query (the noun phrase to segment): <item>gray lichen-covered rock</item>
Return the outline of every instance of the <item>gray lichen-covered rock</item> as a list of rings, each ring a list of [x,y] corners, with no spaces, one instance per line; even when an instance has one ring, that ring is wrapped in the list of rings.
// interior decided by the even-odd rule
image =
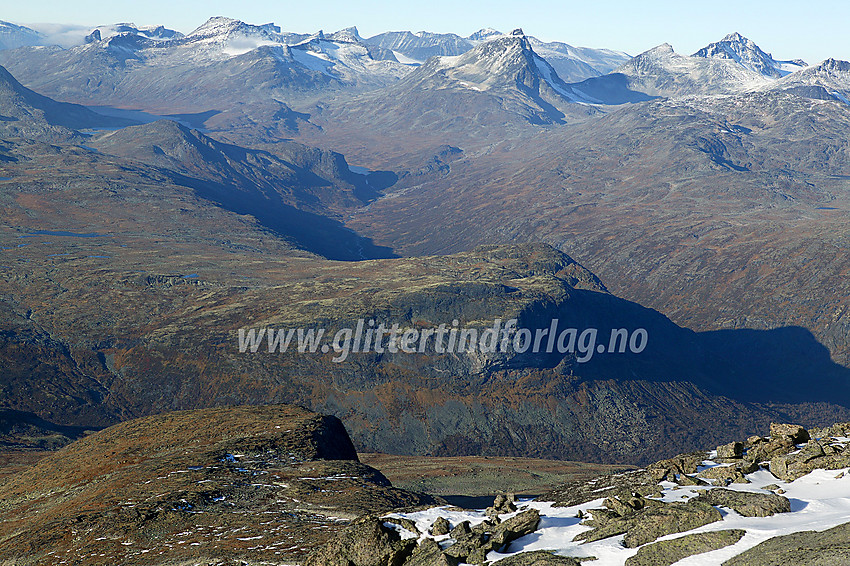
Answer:
[[[625,533],[624,543],[626,547],[633,548],[653,541],[662,536],[687,531],[722,519],[720,512],[708,503],[691,499],[689,502],[663,503],[647,499],[646,506],[622,517],[612,511],[592,510],[593,520],[582,523],[594,527],[593,530],[580,533],[574,540],[590,542]]]
[[[561,556],[553,554],[549,551],[541,550],[542,551],[525,552],[516,554],[503,559],[498,562],[501,566],[580,566],[581,562],[574,558]]]
[[[770,428],[770,435],[772,439],[790,438],[794,444],[799,444],[808,441],[810,437],[809,433],[802,425],[771,423]]]
[[[697,475],[701,478],[715,480],[715,484],[726,485],[730,483],[749,483],[749,480],[746,479],[740,464],[734,464],[714,467],[705,469]]]
[[[773,566],[777,565],[798,566],[845,566],[850,563],[850,523],[846,523],[822,532],[807,531],[771,538],[723,563],[723,566]]]
[[[809,473],[815,469],[839,469],[850,466],[850,450],[842,449],[823,440],[811,440],[798,452],[776,456],[771,459],[769,468],[772,474],[778,478],[788,481],[792,481]]]
[[[449,521],[443,517],[438,517],[432,525],[430,529],[430,533],[434,536],[440,536],[445,535],[449,533],[451,528]]]
[[[702,492],[696,499],[714,506],[722,506],[733,510],[746,517],[765,517],[780,513],[791,512],[790,501],[786,498],[777,494],[765,493],[742,492],[726,489],[716,488]]]
[[[425,538],[418,546],[404,563],[404,566],[456,566],[460,563],[458,559],[443,552],[437,542],[429,538]]]
[[[726,459],[734,459],[741,458],[743,454],[743,443],[739,442],[731,442],[731,443],[717,447],[717,458]]]
[[[624,540],[625,547],[634,548],[653,541],[662,536],[691,530],[710,523],[722,520],[722,516],[718,510],[708,504],[693,500],[683,503],[672,503],[653,508],[651,513],[641,516],[627,531]]]
[[[669,566],[687,557],[723,548],[739,541],[745,534],[745,530],[726,530],[693,534],[669,540],[655,542],[641,547],[635,555],[626,560],[626,566]]]
[[[367,516],[356,520],[333,539],[309,555],[305,561],[306,566],[401,566],[416,547],[416,539],[403,540],[396,531],[384,525],[384,520],[377,517]]]
[[[494,544],[495,549],[504,548],[515,540],[521,537],[532,533],[536,530],[540,520],[539,512],[535,509],[528,509],[504,521],[495,527],[491,540]]]

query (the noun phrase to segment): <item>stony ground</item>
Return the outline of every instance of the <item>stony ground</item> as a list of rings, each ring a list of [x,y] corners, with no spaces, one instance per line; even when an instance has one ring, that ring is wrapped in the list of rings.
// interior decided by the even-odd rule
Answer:
[[[769,437],[753,436],[742,442],[732,442],[710,451],[685,454],[633,471],[565,484],[533,501],[518,499],[512,494],[498,496],[487,510],[471,511],[445,506],[409,513],[396,513],[359,520],[308,558],[307,564],[318,566],[345,563],[358,565],[377,564],[376,557],[409,566],[424,564],[549,564],[574,565],[590,559],[599,566],[639,566],[774,565],[779,563],[845,565],[850,554],[847,523],[850,511],[850,423],[810,431],[795,425],[772,424]],[[355,546],[348,540],[369,541]]]

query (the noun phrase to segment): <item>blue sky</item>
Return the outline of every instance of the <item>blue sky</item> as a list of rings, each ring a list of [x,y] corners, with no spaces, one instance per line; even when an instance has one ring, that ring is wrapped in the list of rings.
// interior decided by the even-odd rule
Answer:
[[[505,32],[521,26],[526,33],[544,40],[558,40],[579,46],[604,47],[625,51],[633,55],[665,42],[671,43],[678,53],[689,54],[735,30],[750,38],[778,59],[802,58],[813,64],[829,57],[850,59],[850,35],[845,27],[850,20],[850,3],[836,0],[816,1],[803,4],[797,1],[752,2],[715,0],[711,2],[689,3],[662,1],[632,1],[584,2],[529,0],[525,2],[437,0],[407,4],[395,0],[360,3],[340,0],[256,1],[246,3],[235,0],[149,0],[142,2],[67,0],[63,1],[17,2],[0,10],[0,18],[22,24],[40,22],[92,25],[131,21],[139,25],[162,24],[188,33],[212,15],[223,15],[254,23],[274,22],[287,31],[312,32],[322,28],[328,32],[355,24],[365,37],[389,30],[452,32],[467,35],[483,27],[493,27]]]

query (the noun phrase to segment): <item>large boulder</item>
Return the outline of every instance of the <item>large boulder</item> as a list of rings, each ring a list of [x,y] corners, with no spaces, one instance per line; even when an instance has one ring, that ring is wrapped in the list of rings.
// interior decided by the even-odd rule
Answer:
[[[548,551],[542,551],[524,552],[515,554],[501,560],[497,563],[501,566],[581,566],[581,562],[574,558],[555,555]]]
[[[404,566],[458,566],[459,560],[455,557],[449,555],[442,551],[438,543],[432,539],[428,538],[424,538],[404,563]]]
[[[653,541],[660,537],[690,530],[722,519],[720,512],[708,503],[692,499],[687,502],[665,503],[647,499],[641,509],[635,509],[623,515],[608,509],[592,510],[592,519],[582,524],[595,527],[576,536],[574,540],[590,542],[625,533],[624,544],[631,549]]]
[[[724,465],[708,468],[699,473],[698,477],[705,479],[715,480],[714,484],[726,485],[730,483],[750,483],[746,478],[741,464],[733,464],[731,465]]]
[[[714,506],[720,506],[732,509],[741,515],[747,517],[765,517],[780,513],[790,512],[790,501],[783,496],[770,493],[741,492],[727,489],[716,488],[703,491],[696,499]]]
[[[722,520],[722,516],[719,511],[709,504],[692,499],[685,503],[673,503],[653,508],[652,512],[640,517],[628,530],[625,535],[624,544],[627,548],[635,548],[655,540],[660,537],[671,534],[688,531],[710,523]]]
[[[536,530],[540,520],[539,512],[535,509],[528,509],[502,522],[495,527],[491,540],[493,541],[496,549],[504,549],[513,541],[521,537],[532,533]]]
[[[810,440],[800,451],[777,456],[771,459],[769,468],[772,474],[781,480],[793,481],[807,474],[816,469],[839,469],[850,466],[850,450],[841,448],[831,444],[826,440]]]
[[[738,459],[742,457],[743,453],[743,443],[739,442],[732,442],[725,445],[718,446],[716,450],[718,459]]]
[[[795,444],[799,444],[810,440],[809,432],[802,425],[787,424],[771,423],[770,428],[770,433],[771,439],[776,439],[789,438]]]
[[[777,565],[800,566],[845,566],[850,563],[850,523],[846,523],[822,532],[806,531],[771,538],[723,563],[723,566],[773,566]]]
[[[692,534],[669,540],[659,541],[643,546],[638,550],[637,554],[626,560],[626,566],[669,566],[687,557],[719,549],[736,543],[744,536],[745,531],[736,529]]]
[[[377,517],[367,516],[354,521],[336,537],[317,549],[307,557],[306,566],[401,566],[416,548],[416,538],[402,540],[397,531],[386,526],[383,520]]]

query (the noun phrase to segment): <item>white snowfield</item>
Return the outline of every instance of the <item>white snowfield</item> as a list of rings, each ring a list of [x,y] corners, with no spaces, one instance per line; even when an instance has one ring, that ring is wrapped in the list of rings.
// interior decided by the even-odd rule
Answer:
[[[662,537],[657,540],[669,540],[697,533],[741,528],[747,532],[737,543],[718,550],[692,556],[676,562],[676,566],[718,566],[727,560],[773,537],[803,531],[822,531],[850,521],[850,469],[836,470],[816,470],[792,482],[779,480],[768,471],[760,470],[745,476],[751,483],[745,484],[729,484],[726,489],[759,493],[772,493],[764,488],[772,484],[779,486],[791,503],[791,512],[765,517],[744,517],[730,509],[718,507],[724,519],[692,530]],[[517,504],[520,512],[528,508],[538,509],[541,518],[537,531],[519,539],[510,545],[508,554],[490,552],[486,558],[493,562],[517,553],[539,550],[548,550],[560,555],[575,557],[596,557],[594,561],[585,564],[596,566],[623,566],[628,558],[636,554],[640,548],[626,548],[623,544],[624,534],[589,543],[573,542],[577,535],[592,528],[580,524],[579,511],[586,515],[603,506],[604,490],[599,499],[569,507],[555,507],[552,503],[524,500]],[[386,516],[412,519],[421,533],[426,533],[435,520],[441,516],[449,520],[452,527],[463,521],[469,521],[473,526],[487,519],[484,510],[466,511],[448,507],[438,507],[418,512]],[[682,487],[669,481],[661,484],[664,502],[686,501],[713,486]],[[446,547],[451,543],[449,535],[432,537]],[[699,471],[722,464],[709,460],[704,462]],[[842,438],[839,443],[847,445],[850,439]],[[503,520],[514,514],[500,516]],[[406,537],[416,536],[409,532]]]

